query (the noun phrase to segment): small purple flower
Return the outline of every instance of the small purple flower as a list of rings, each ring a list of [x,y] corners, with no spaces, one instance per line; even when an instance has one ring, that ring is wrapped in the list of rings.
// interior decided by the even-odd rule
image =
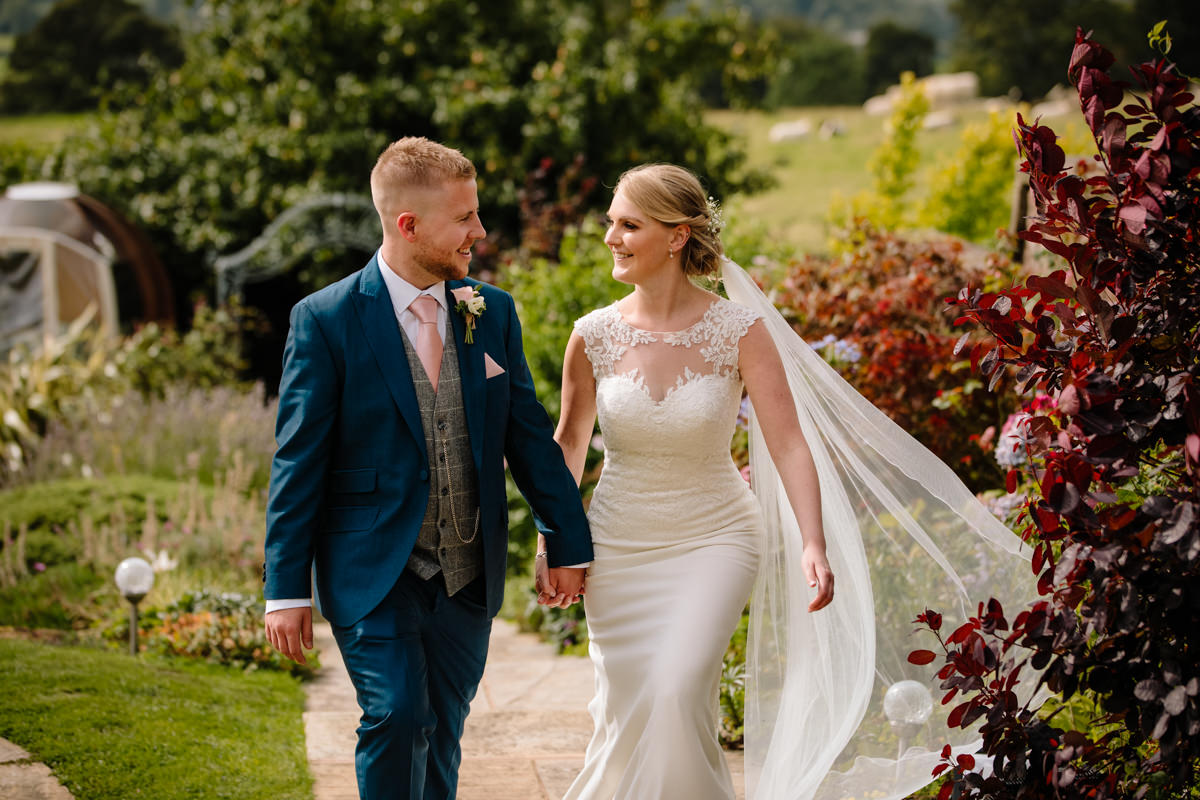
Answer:
[[[744,396],[741,401],[736,421],[736,426],[741,429],[746,429],[748,426],[749,416],[751,407],[748,396]]]
[[[34,571],[34,572],[41,573],[45,571],[47,567],[44,563],[40,562],[34,562],[32,566]]]
[[[833,334],[828,334],[817,341],[809,344],[815,350],[819,351],[837,342],[837,337]]]
[[[850,363],[855,363],[861,359],[862,355],[861,351],[858,345],[848,340],[843,339],[835,342],[833,352],[834,359]]]

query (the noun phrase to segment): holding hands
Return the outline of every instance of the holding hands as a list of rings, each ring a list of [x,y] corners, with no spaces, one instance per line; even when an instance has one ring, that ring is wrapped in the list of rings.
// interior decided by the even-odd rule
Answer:
[[[582,599],[587,568],[566,567],[556,568],[549,568],[545,552],[539,552],[535,559],[535,585],[538,595],[537,599],[539,604],[553,607],[566,608]]]

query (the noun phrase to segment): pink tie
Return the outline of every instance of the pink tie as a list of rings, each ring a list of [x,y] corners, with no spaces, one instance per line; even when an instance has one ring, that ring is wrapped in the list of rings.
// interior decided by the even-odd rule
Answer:
[[[443,350],[443,342],[437,329],[438,301],[431,296],[422,294],[412,301],[409,307],[421,323],[414,348],[435,391],[437,387]]]

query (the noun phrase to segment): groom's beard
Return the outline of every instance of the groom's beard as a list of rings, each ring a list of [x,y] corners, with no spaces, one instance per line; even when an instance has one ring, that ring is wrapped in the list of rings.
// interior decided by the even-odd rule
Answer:
[[[470,263],[462,259],[455,254],[448,256],[425,250],[414,254],[414,264],[438,281],[457,280],[467,277]]]

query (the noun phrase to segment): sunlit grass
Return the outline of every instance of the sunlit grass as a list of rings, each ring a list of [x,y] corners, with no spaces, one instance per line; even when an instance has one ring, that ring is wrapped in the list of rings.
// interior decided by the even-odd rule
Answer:
[[[47,149],[61,142],[70,134],[81,132],[94,117],[94,112],[62,113],[0,116],[0,149],[6,145],[22,145],[38,149]],[[3,73],[5,66],[0,66],[0,77]]]
[[[293,800],[311,798],[311,779],[305,760],[303,722],[304,689],[297,681],[283,673],[262,671],[249,674],[198,664],[183,665],[83,647],[69,647],[0,639],[0,735],[28,750],[36,760],[44,761],[75,797],[102,800],[133,798],[215,800],[219,798]]]
[[[826,219],[835,194],[848,198],[872,185],[867,161],[883,139],[886,116],[870,116],[857,106],[782,109],[774,112],[754,111],[711,111],[708,120],[740,137],[746,143],[750,165],[765,169],[777,179],[776,187],[760,194],[730,200],[729,223],[736,226],[739,216],[765,226],[770,235],[805,252],[820,252],[826,250]],[[920,159],[912,195],[913,202],[919,202],[927,190],[929,172],[942,165],[955,152],[965,126],[985,120],[988,113],[981,101],[955,110],[954,124],[919,133],[916,143]],[[779,122],[804,119],[811,123],[811,133],[805,138],[782,142],[769,142],[770,127]],[[1082,121],[1074,117],[1049,120],[1058,133],[1082,131]],[[840,125],[841,135],[824,138],[819,132],[823,123]]]

